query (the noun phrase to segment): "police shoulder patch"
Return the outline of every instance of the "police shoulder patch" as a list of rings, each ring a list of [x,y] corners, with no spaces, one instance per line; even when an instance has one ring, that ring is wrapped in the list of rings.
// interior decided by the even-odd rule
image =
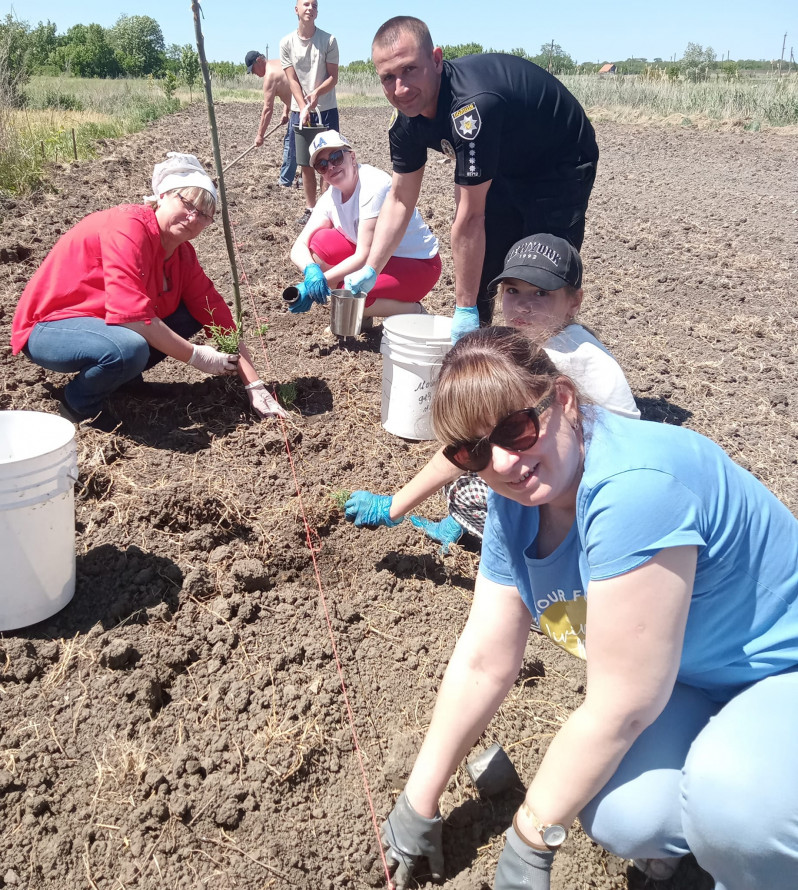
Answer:
[[[478,108],[474,102],[468,102],[452,113],[451,117],[456,130],[460,136],[466,139],[473,140],[478,136],[481,128],[481,119]]]
[[[398,118],[398,110],[394,108],[389,122],[388,129],[390,131],[396,122]]]

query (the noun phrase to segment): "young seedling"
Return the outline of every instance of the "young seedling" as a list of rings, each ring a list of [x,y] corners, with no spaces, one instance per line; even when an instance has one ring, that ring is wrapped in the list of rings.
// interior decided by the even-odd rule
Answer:
[[[212,324],[207,326],[207,329],[218,350],[223,353],[228,354],[234,354],[238,353],[239,347],[239,343],[243,335],[242,321],[235,322],[233,327],[227,327],[222,325]],[[213,321],[213,313],[209,302],[206,302],[209,314]]]
[[[228,328],[218,325],[211,325],[208,329],[219,351],[228,354],[237,354],[239,345],[241,337],[241,331],[239,327]]]
[[[289,409],[293,407],[298,397],[298,388],[294,382],[288,382],[290,383],[280,384],[277,388],[277,395],[280,402],[285,408]]]
[[[344,512],[345,506],[351,495],[351,491],[345,490],[335,490],[330,493],[330,499],[338,510],[342,513]]]
[[[258,327],[253,330],[253,336],[259,337],[263,336],[267,333],[269,329],[269,324],[263,323]]]

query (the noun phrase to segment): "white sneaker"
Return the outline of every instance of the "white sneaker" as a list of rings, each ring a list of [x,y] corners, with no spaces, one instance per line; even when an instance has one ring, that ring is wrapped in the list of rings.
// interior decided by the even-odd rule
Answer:
[[[670,858],[656,858],[638,859],[632,860],[634,867],[640,871],[651,880],[660,882],[668,880],[676,873],[682,860],[682,857],[678,857]]]

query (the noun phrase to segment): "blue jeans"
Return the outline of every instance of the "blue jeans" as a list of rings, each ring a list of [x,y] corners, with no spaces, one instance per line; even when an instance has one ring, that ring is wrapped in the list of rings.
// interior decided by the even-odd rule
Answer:
[[[677,683],[669,703],[657,720],[640,735],[607,784],[579,815],[585,831],[602,846],[624,858],[676,858],[692,852],[698,863],[715,878],[717,890],[794,890],[798,873],[798,761],[794,745],[798,732],[798,670],[765,678],[742,691],[727,703],[712,701],[700,690]]]
[[[296,161],[295,146],[292,138],[293,132],[290,120],[286,127],[284,138],[282,164],[279,177],[279,184],[288,187],[292,186],[296,171],[297,166]]]
[[[46,369],[62,373],[78,373],[65,387],[64,396],[67,406],[76,414],[83,417],[92,417],[100,411],[107,396],[165,358],[165,354],[152,348],[141,335],[124,326],[106,324],[103,320],[91,317],[78,317],[38,323],[33,329],[23,351],[35,363]],[[186,340],[198,332],[202,326],[181,303],[176,311],[162,321],[174,332]]]

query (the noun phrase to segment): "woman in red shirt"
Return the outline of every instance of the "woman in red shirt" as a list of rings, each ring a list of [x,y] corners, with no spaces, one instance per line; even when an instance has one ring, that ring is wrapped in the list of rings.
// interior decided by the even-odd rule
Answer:
[[[190,242],[213,221],[217,197],[213,182],[194,156],[170,152],[166,161],[155,166],[152,180],[153,194],[143,205],[123,205],[89,215],[67,232],[56,243],[22,293],[12,324],[12,353],[24,352],[32,361],[49,370],[76,374],[64,389],[61,414],[76,422],[98,417],[107,396],[125,384],[141,382],[141,373],[169,355],[208,374],[238,375],[246,389],[251,406],[261,417],[285,414],[258,378],[246,345],[240,342],[238,355],[221,354],[211,345],[194,345],[187,340],[205,326],[235,327],[229,307],[201,268]]]

